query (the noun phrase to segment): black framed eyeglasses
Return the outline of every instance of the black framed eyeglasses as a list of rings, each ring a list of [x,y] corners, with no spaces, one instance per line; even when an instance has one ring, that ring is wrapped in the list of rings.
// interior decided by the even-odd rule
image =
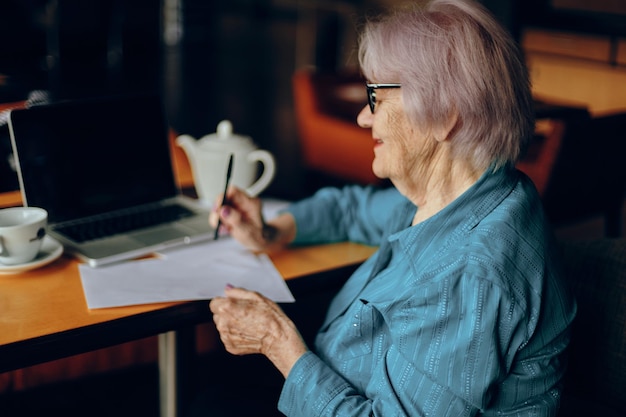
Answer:
[[[376,89],[383,89],[400,88],[402,84],[392,83],[366,83],[367,94],[369,106],[372,114],[374,114],[376,103]]]

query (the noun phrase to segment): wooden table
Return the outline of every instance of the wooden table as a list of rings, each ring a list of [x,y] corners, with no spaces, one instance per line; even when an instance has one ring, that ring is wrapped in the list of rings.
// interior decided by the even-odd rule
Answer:
[[[177,390],[176,386],[178,338],[176,330],[186,326],[194,325],[211,319],[206,301],[155,304],[96,310],[89,310],[84,296],[78,268],[79,260],[64,256],[51,264],[36,270],[13,275],[0,275],[0,373],[153,335],[159,334],[159,365],[161,380],[161,416],[175,416],[177,412]],[[271,258],[278,270],[286,280],[317,274],[359,264],[374,252],[375,248],[351,243],[334,244],[290,249],[272,254]]]

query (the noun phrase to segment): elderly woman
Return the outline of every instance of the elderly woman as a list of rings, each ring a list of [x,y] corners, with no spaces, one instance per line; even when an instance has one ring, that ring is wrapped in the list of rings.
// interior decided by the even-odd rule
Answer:
[[[238,241],[255,250],[271,250],[289,245],[351,240],[379,246],[379,250],[354,273],[332,302],[313,346],[306,346],[293,323],[279,307],[259,294],[231,287],[209,304],[226,350],[237,355],[259,353],[267,357],[285,378],[277,408],[287,416],[466,416],[482,415],[553,416],[558,408],[566,349],[575,306],[561,279],[554,243],[533,183],[513,167],[533,131],[533,113],[527,72],[514,41],[479,4],[468,0],[430,0],[368,22],[360,39],[359,57],[370,103],[358,114],[357,124],[372,131],[373,173],[392,182],[395,187],[381,191],[367,186],[320,190],[312,197],[291,205],[286,212],[266,223],[261,216],[260,203],[234,188],[227,192],[228,205],[219,212],[222,223]]]

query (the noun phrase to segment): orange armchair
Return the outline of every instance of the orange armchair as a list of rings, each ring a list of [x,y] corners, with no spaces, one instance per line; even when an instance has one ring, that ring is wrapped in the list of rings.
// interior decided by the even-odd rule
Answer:
[[[373,145],[370,131],[359,127],[355,121],[358,113],[366,103],[364,81],[356,74],[330,74],[318,73],[310,69],[303,69],[295,72],[292,79],[293,91],[297,125],[300,141],[302,160],[305,169],[334,177],[345,181],[366,184],[382,182],[372,173]]]

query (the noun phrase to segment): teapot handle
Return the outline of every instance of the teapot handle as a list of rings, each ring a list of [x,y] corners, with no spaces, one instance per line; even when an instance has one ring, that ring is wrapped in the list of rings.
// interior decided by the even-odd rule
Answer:
[[[263,163],[263,171],[261,176],[256,182],[246,189],[247,194],[255,198],[258,195],[269,186],[275,175],[275,160],[272,154],[265,150],[254,150],[248,154],[247,158],[249,162],[253,162],[257,161]]]

